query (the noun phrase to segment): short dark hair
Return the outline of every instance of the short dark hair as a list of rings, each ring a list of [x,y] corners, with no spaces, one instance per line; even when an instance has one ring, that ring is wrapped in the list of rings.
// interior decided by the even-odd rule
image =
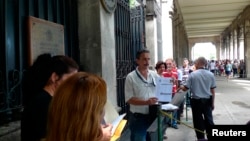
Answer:
[[[144,53],[150,53],[150,51],[146,49],[142,49],[138,51],[137,51],[136,55],[136,59],[139,59],[141,54]]]
[[[63,55],[57,55],[53,56],[49,53],[46,53],[39,55],[32,65],[24,72],[22,81],[23,101],[24,106],[31,98],[32,97],[46,85],[50,77],[53,72],[57,74],[59,76],[59,80],[65,74],[72,72],[79,69],[79,67],[77,63],[71,58],[67,56]]]
[[[155,69],[158,70],[162,64],[163,65],[164,65],[166,70],[166,67],[167,69],[166,63],[162,61],[158,61],[156,64]]]
[[[205,57],[200,57],[196,59],[195,63],[200,63],[202,65],[207,65],[207,61]]]

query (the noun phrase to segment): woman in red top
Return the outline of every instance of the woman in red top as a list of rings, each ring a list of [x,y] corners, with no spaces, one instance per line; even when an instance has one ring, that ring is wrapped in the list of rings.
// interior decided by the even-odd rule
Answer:
[[[178,75],[176,67],[174,67],[174,60],[172,59],[167,59],[166,62],[167,67],[166,71],[162,74],[164,77],[169,77],[167,78],[171,77],[173,80],[173,88],[172,93],[173,91],[173,97],[174,95],[177,91],[178,81]]]
[[[174,67],[174,60],[172,59],[168,59],[164,62],[166,62],[167,68],[165,72],[164,71],[163,76],[168,78],[172,78],[173,82],[172,97],[174,96],[174,95],[177,91],[178,80],[178,76],[177,69],[174,69],[177,67]],[[171,126],[176,129],[178,129],[177,122],[175,119],[177,118],[177,111],[174,111],[173,113],[173,117],[174,119],[170,121],[172,121]]]

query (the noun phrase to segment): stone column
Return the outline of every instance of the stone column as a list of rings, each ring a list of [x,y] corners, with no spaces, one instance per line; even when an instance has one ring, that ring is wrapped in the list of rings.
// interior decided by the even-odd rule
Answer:
[[[173,50],[173,59],[177,58],[177,53],[178,55],[179,51],[178,49],[180,44],[179,40],[180,40],[179,34],[180,30],[179,23],[179,18],[177,18],[174,23],[175,33],[174,31],[174,36],[175,40]]]
[[[174,30],[172,25],[173,23],[174,18],[173,5],[173,0],[161,0],[162,6],[161,9],[162,9],[161,13],[162,15],[161,19],[162,23],[162,44],[163,56],[163,60],[165,60],[167,58],[173,57],[173,42],[174,44],[173,35],[173,30]],[[161,1],[160,0],[156,0],[159,1]]]
[[[189,52],[189,57],[190,58],[186,57],[187,58],[190,60],[194,60],[194,48],[193,48],[195,44],[196,43],[194,43],[190,41],[189,44],[189,48],[188,46],[189,50],[188,48]]]
[[[182,63],[183,52],[182,48],[183,44],[183,39],[184,41],[183,34],[184,34],[183,29],[183,21],[179,21],[181,22],[177,25],[179,26],[178,29],[179,29],[178,36],[178,46],[176,47],[176,51],[174,57],[175,55],[174,60],[178,63],[176,64],[180,64],[181,61]]]
[[[84,71],[94,73],[100,76],[105,80],[107,84],[107,88],[108,100],[115,106],[117,106],[116,82],[116,70],[115,47],[115,42],[114,19],[114,13],[112,12],[110,13],[105,10],[100,0],[78,0],[78,10],[79,28],[78,26],[79,32],[79,42],[80,60],[80,64]]]
[[[237,59],[240,59],[240,35],[241,37],[240,33],[241,35],[240,31],[240,27],[238,27],[237,30],[237,38],[236,36],[237,44],[237,48],[236,46],[237,54]]]
[[[245,59],[244,59],[246,66],[246,73],[245,73],[247,78],[250,78],[250,21],[248,20],[247,19],[245,26],[245,47],[244,45],[245,51]]]
[[[233,50],[234,46],[234,43],[233,32],[230,33],[229,42],[230,42],[229,47],[230,48],[229,51],[230,51],[229,55],[229,59],[232,60],[234,59],[234,48]]]
[[[233,57],[234,61],[236,59],[238,59],[238,49],[237,51],[238,45],[238,41],[237,43],[238,39],[237,41],[238,37],[237,39],[238,34],[237,36],[237,30],[234,30],[233,33]]]
[[[189,46],[187,35],[184,27],[184,23],[182,22],[181,21],[178,25],[178,30],[177,35],[178,33],[177,37],[178,36],[177,38],[178,46],[175,47],[174,55],[174,59],[177,63],[178,65],[182,65],[183,58],[190,58],[190,51],[188,46]]]
[[[173,52],[173,59],[177,62],[177,66],[178,65],[182,64],[182,59],[185,57],[189,58],[188,41],[188,40],[184,25],[182,14],[180,10],[177,6],[177,1],[173,1],[174,7],[172,21],[173,19],[173,39],[174,43]]]
[[[147,0],[146,3],[146,21],[145,26],[146,42],[147,47],[150,51],[151,57],[150,61],[150,65],[154,67],[158,60],[163,60],[167,58],[163,58],[163,52],[164,50],[162,48],[162,36],[161,12],[161,3],[157,3],[156,1],[151,1]]]
[[[224,59],[224,51],[225,53],[224,49],[225,43],[224,38],[223,34],[220,40],[221,44],[220,51],[220,60]]]
[[[243,32],[244,29],[242,25],[241,25],[238,30],[238,49],[237,47],[238,53],[238,59],[245,59],[243,58],[241,57],[244,56],[244,52],[240,51],[244,48],[244,30]]]
[[[230,59],[230,37],[231,36],[227,35],[226,40],[226,50],[225,48],[226,52],[226,59]]]
[[[221,50],[221,60],[224,59],[222,60],[226,59],[226,45],[225,40],[223,40],[221,48],[222,52]]]
[[[221,49],[220,42],[214,42],[216,43],[212,43],[215,45],[216,49],[216,56],[217,60],[218,60],[222,59],[220,58],[221,54]]]

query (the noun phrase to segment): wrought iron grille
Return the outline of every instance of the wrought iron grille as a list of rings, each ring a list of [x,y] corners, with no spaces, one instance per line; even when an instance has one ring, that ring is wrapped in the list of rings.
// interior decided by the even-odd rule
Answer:
[[[117,77],[116,75],[117,83],[117,102],[121,109],[120,113],[123,113],[128,112],[129,108],[128,104],[125,102],[124,87],[126,77],[128,73],[135,69],[135,62],[134,64],[136,51],[144,47],[144,32],[145,34],[144,25],[144,17],[143,10],[142,6],[139,6],[134,9],[131,10],[129,4],[129,0],[118,0],[116,12],[115,10],[115,17],[116,51],[116,59]]]
[[[16,119],[18,120],[21,114],[22,108],[22,99],[21,84],[20,82],[22,78],[23,72],[27,69],[28,65],[27,30],[27,17],[31,16],[46,20],[60,24],[64,25],[65,43],[65,52],[68,56],[72,56],[78,63],[79,61],[78,46],[78,31],[77,20],[78,16],[77,11],[77,0],[33,0],[0,0],[0,58],[0,125],[11,121]]]

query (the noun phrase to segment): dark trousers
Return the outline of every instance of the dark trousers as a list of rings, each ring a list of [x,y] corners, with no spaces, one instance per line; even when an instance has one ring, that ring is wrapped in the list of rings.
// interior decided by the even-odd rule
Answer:
[[[240,71],[239,77],[242,78],[244,77],[244,74],[243,76],[244,72],[241,68]]]
[[[206,131],[206,133],[208,133],[210,128],[211,128],[211,125],[214,125],[212,113],[211,101],[211,97],[210,99],[191,99],[191,107],[192,111],[193,119],[194,128],[200,130],[198,131],[195,131],[198,139],[203,139],[205,138],[205,134],[200,132],[199,131],[203,131],[202,132]]]
[[[180,122],[181,118],[181,114],[183,114],[184,109],[184,105],[185,101],[183,101],[180,105],[178,110],[177,111],[177,118]]]
[[[180,118],[181,114],[183,114],[184,109],[184,105],[185,103],[187,107],[190,107],[190,100],[191,94],[189,90],[188,90],[185,97],[184,101],[182,102],[181,103],[178,110],[177,111],[177,118],[178,120],[182,119]]]
[[[151,124],[151,121],[149,115],[142,114],[136,113],[134,113],[134,114],[130,112],[129,115],[129,121],[128,119],[129,124],[129,128],[131,132],[130,140],[133,141],[146,141],[147,130]]]
[[[233,76],[236,76],[238,74],[237,70],[238,72],[237,68],[233,68]]]

